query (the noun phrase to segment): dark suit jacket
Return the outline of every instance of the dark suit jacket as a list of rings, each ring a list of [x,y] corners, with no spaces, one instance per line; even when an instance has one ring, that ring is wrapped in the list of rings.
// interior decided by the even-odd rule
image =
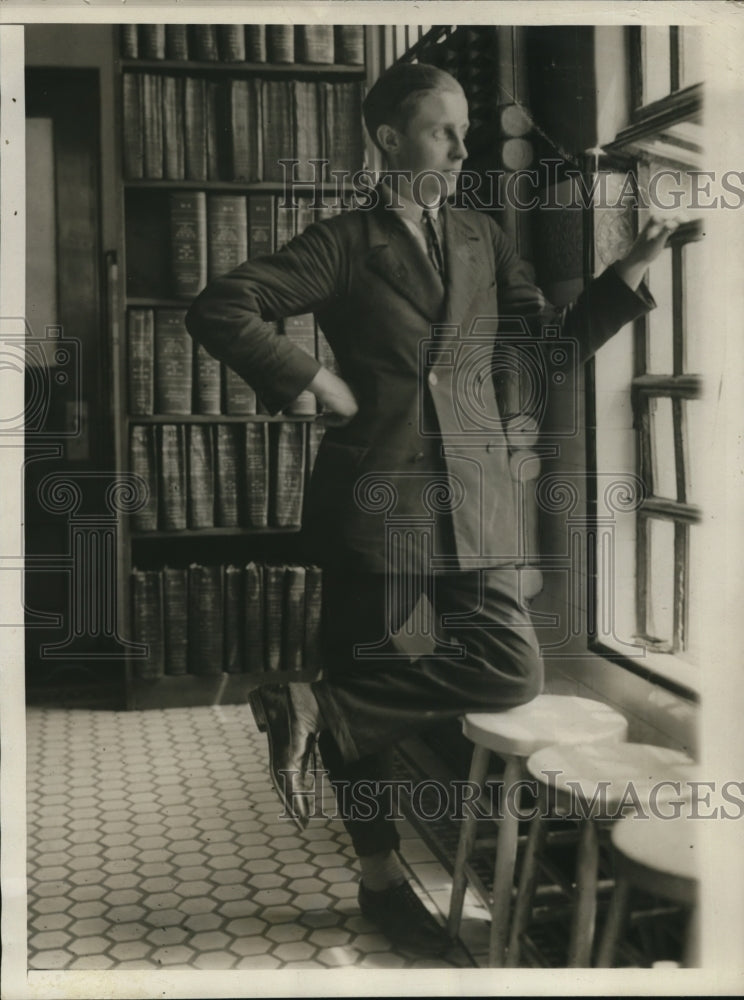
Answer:
[[[454,569],[513,565],[517,555],[517,527],[508,447],[501,421],[491,358],[503,340],[516,341],[505,329],[526,321],[531,338],[543,338],[544,324],[560,324],[569,362],[585,360],[618,329],[655,304],[643,287],[635,294],[611,268],[595,279],[573,305],[559,312],[547,303],[500,228],[483,213],[443,206],[446,277],[445,287],[401,220],[380,205],[372,211],[356,210],[310,226],[279,252],[249,261],[210,283],[190,307],[185,321],[191,335],[253,386],[271,412],[278,412],[304,389],[318,370],[319,363],[273,331],[267,321],[313,311],[358,399],[359,413],[347,426],[328,430],[318,451],[303,522],[311,559],[348,562],[360,570],[381,571],[392,566],[391,545],[406,534],[419,554],[422,546]],[[544,392],[549,380],[536,378],[535,391]]]

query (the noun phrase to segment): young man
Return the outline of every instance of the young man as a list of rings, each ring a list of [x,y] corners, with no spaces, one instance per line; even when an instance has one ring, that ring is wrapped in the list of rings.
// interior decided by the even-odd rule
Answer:
[[[314,224],[278,253],[253,260],[211,283],[190,308],[186,322],[192,336],[249,382],[273,414],[308,387],[318,398],[328,426],[318,454],[307,499],[304,528],[310,556],[324,565],[324,673],[317,683],[260,688],[255,703],[268,728],[272,779],[288,810],[302,828],[312,810],[312,789],[307,772],[315,735],[339,801],[360,782],[380,782],[377,808],[368,820],[349,814],[344,819],[361,863],[360,907],[393,941],[425,953],[446,948],[446,936],[408,885],[396,854],[399,842],[385,790],[394,743],[427,724],[470,711],[493,711],[527,702],[542,690],[542,664],[528,612],[519,601],[515,564],[517,525],[505,437],[488,359],[500,319],[522,316],[538,338],[544,323],[560,324],[585,360],[618,329],[655,304],[640,282],[647,265],[663,248],[671,228],[653,222],[640,235],[626,258],[597,278],[570,308],[560,313],[547,304],[498,226],[488,216],[448,204],[467,153],[468,107],[462,88],[449,74],[430,66],[404,63],[389,70],[372,87],[363,105],[366,126],[392,173],[376,190],[378,204]],[[340,378],[273,331],[266,321],[313,311],[338,360]],[[417,656],[403,657],[391,638],[424,594],[434,611],[433,646]],[[474,382],[464,370],[478,355],[465,348],[472,329],[487,355]]]

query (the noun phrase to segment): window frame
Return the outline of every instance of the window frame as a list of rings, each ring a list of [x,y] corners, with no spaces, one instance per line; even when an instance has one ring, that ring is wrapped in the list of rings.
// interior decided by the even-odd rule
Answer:
[[[589,615],[588,650],[688,700],[699,701],[699,689],[691,678],[692,665],[679,657],[687,636],[689,609],[687,580],[689,576],[690,526],[701,521],[700,509],[686,501],[684,401],[701,397],[701,376],[683,371],[683,306],[684,295],[682,246],[702,237],[700,223],[693,222],[680,227],[670,240],[672,283],[672,373],[647,373],[648,317],[644,315],[633,323],[633,376],[628,387],[634,431],[635,473],[652,488],[635,511],[635,616],[639,641],[645,643],[644,655],[636,657],[612,647],[598,635],[601,580],[597,547],[601,519],[598,492],[598,391],[596,363],[592,358],[586,366],[585,383],[587,414],[586,445],[588,534],[587,538]],[[630,122],[603,150],[605,165],[628,171],[638,184],[639,167],[645,159],[666,160],[683,170],[695,169],[703,149],[690,140],[685,128],[701,120],[703,88],[699,83],[680,89],[679,32],[671,29],[670,95],[644,105],[642,101],[642,27],[628,28],[630,63]],[[674,594],[672,643],[657,645],[645,634],[650,551],[648,535],[653,519],[674,522]],[[672,398],[677,498],[655,496],[651,453],[650,401],[660,398]],[[587,213],[585,268],[586,281],[594,274],[591,209]],[[597,157],[585,161],[586,172],[600,168]],[[668,667],[683,667],[675,679]]]

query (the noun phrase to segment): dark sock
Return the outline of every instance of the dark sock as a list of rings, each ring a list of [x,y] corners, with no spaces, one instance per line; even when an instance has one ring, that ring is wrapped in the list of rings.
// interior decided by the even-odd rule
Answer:
[[[392,850],[386,850],[371,855],[361,856],[359,860],[362,872],[362,882],[367,889],[374,892],[383,891],[398,885],[406,881],[406,875],[401,865],[396,852]]]

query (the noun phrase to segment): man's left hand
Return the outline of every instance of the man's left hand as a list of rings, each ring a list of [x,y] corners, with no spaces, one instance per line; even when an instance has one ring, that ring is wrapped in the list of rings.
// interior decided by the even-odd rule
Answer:
[[[665,247],[670,236],[685,220],[679,216],[663,217],[651,216],[637,237],[625,258],[616,262],[614,266],[617,273],[633,290],[637,289],[649,265],[658,257]]]

